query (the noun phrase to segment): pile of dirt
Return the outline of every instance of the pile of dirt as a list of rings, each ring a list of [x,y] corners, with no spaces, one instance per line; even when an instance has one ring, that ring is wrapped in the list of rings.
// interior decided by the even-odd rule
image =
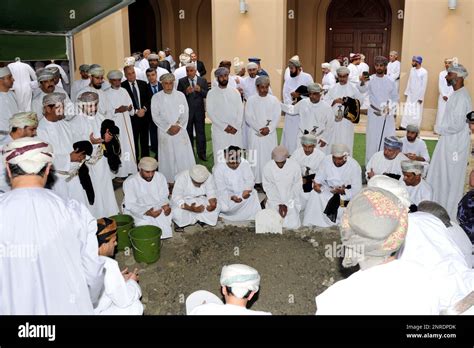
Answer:
[[[219,276],[223,265],[237,263],[247,264],[257,269],[261,276],[261,289],[252,305],[251,309],[267,311],[277,314],[308,315],[315,313],[315,296],[337,281],[347,276],[341,269],[339,255],[333,254],[335,246],[341,242],[337,229],[313,229],[303,228],[297,231],[288,231],[281,235],[256,235],[253,228],[228,226],[223,228],[199,228],[183,233],[175,233],[174,237],[163,242],[160,260],[152,265],[136,264],[131,252],[122,252],[115,256],[121,267],[140,268],[140,284],[142,289],[146,315],[185,315],[185,299],[191,293],[197,290],[208,290],[220,296]]]

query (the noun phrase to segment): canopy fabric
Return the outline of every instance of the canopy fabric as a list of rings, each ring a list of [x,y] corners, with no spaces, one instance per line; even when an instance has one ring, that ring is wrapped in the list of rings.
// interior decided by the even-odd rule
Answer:
[[[81,30],[114,12],[133,3],[136,0],[64,0],[60,1],[42,0],[1,0],[0,5],[0,61],[11,61],[16,57],[27,60],[68,59],[66,37],[70,37]]]

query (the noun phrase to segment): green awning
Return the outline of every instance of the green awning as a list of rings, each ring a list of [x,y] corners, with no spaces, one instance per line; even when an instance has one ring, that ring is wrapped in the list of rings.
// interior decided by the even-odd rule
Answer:
[[[25,60],[68,59],[68,49],[67,38],[114,12],[126,7],[136,0],[54,0],[0,0],[0,61],[11,61],[18,56]]]

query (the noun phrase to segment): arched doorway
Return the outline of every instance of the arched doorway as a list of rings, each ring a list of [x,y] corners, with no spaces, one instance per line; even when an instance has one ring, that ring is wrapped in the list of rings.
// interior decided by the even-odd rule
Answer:
[[[390,42],[392,18],[392,10],[388,0],[340,0],[336,1],[332,1],[327,12],[327,30],[326,53],[326,60],[329,61],[341,54],[348,57],[350,53],[363,53],[366,57],[366,62],[370,67],[373,73],[373,61],[375,56],[382,55],[388,57],[390,49]]]
[[[156,51],[157,49],[161,49],[161,37],[157,28],[161,28],[161,17],[159,7],[154,5],[153,1],[147,0],[136,0],[136,2],[129,6],[128,10],[129,12],[129,24],[130,46],[131,52],[141,52],[147,48]]]

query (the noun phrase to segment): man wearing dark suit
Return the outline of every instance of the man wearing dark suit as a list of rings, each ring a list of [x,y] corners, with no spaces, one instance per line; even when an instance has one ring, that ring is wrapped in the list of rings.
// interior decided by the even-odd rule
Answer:
[[[171,67],[170,62],[169,62],[165,59],[158,61],[158,66],[162,68],[167,70],[167,71],[171,73]]]
[[[132,100],[135,113],[131,118],[132,127],[134,136],[135,143],[136,159],[149,156],[149,150],[148,146],[149,138],[149,126],[151,119],[151,113],[150,109],[151,101],[151,93],[148,85],[146,82],[136,79],[136,74],[133,66],[128,66],[124,68],[124,74],[127,80],[122,83],[122,87],[126,89]],[[141,149],[141,157],[140,156],[140,147]]]
[[[205,74],[206,75],[207,72],[204,64],[202,61],[198,60],[198,57],[196,53],[194,51],[191,55],[191,63],[193,63],[196,67],[196,68],[202,78]]]
[[[208,84],[205,78],[197,76],[196,69],[192,63],[189,63],[186,67],[187,76],[179,80],[177,89],[185,94],[188,103],[189,111],[189,117],[187,127],[188,134],[192,145],[194,144],[194,128],[196,133],[196,143],[197,155],[201,160],[206,161],[206,148],[205,125],[205,102],[204,100],[207,96],[208,88]]]
[[[150,68],[146,70],[146,75],[148,80],[148,84],[152,98],[156,94],[163,89],[157,78],[157,73],[154,68]],[[151,149],[155,154],[154,158],[158,160],[158,129],[155,123],[151,120],[149,128]]]

